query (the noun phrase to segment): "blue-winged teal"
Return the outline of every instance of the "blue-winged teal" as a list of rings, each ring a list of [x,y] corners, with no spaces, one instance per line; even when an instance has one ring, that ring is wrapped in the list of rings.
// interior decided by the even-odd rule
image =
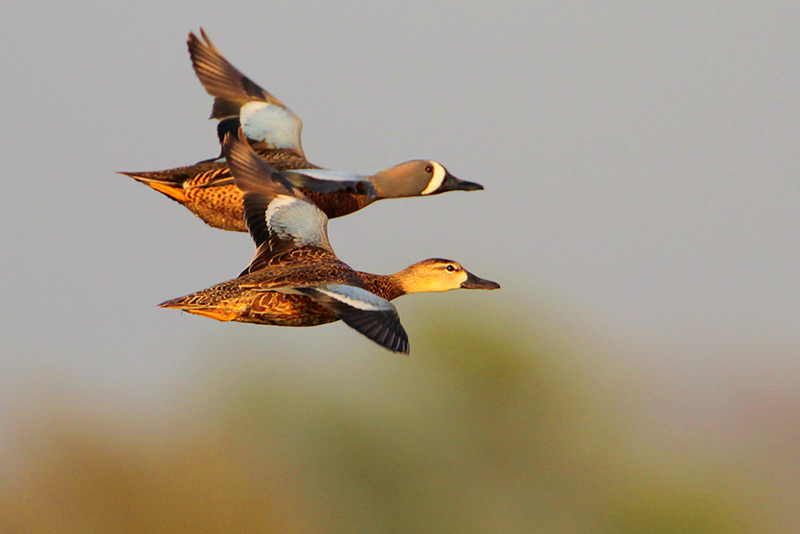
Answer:
[[[234,321],[285,326],[313,326],[340,320],[391,351],[408,353],[409,348],[407,335],[400,323],[397,310],[389,301],[404,294],[420,292],[438,292],[461,288],[474,289],[495,289],[500,287],[497,283],[476,277],[456,262],[443,259],[426,259],[392,275],[377,275],[354,270],[336,257],[327,237],[327,216],[306,198],[305,194],[281,173],[274,169],[251,149],[241,134],[239,139],[230,134],[223,147],[237,184],[244,193],[244,208],[246,224],[257,248],[255,256],[249,266],[239,277],[198,292],[164,302],[161,307],[178,309],[223,321]]]
[[[337,172],[321,168],[308,162],[301,146],[302,122],[294,113],[268,92],[245,76],[224,58],[201,28],[202,40],[193,33],[189,33],[188,46],[195,72],[208,93],[214,97],[211,118],[219,119],[218,132],[221,141],[227,132],[234,133],[241,127],[254,150],[278,171],[296,170],[285,177],[330,218],[347,215],[379,199],[432,195],[455,190],[482,190],[481,184],[461,180],[453,176],[438,162],[426,160],[412,160],[369,176]],[[179,202],[211,226],[227,230],[247,231],[243,221],[241,192],[235,187],[227,162],[220,158],[215,160],[206,160],[193,165],[153,172],[122,172]]]

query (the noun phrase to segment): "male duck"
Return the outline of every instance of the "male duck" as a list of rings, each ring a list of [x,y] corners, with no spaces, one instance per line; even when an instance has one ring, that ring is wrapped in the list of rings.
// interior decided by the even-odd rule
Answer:
[[[414,160],[403,163],[369,176],[326,170],[308,162],[301,145],[302,122],[294,113],[268,92],[245,76],[224,58],[201,28],[202,41],[193,33],[189,33],[188,46],[195,72],[208,93],[215,98],[211,118],[219,119],[218,132],[221,142],[226,133],[235,132],[241,127],[254,150],[278,171],[296,170],[284,176],[330,218],[347,215],[379,199],[432,195],[455,190],[483,190],[482,185],[454,178],[438,161]],[[122,172],[179,202],[211,226],[227,230],[246,231],[243,220],[241,191],[236,188],[227,163],[221,158],[198,162],[194,165],[152,172]]]
[[[278,172],[252,150],[241,132],[238,139],[229,134],[223,145],[223,151],[231,166],[236,185],[244,192],[244,208],[246,224],[257,248],[254,259],[239,277],[198,292],[164,302],[160,307],[177,309],[223,321],[234,321],[283,326],[313,326],[341,320],[370,339],[394,352],[409,353],[408,337],[402,326],[396,308],[388,301],[408,293],[445,291],[455,289],[498,289],[500,285],[473,275],[456,262],[443,259],[426,259],[392,275],[379,275],[356,271],[337,258],[328,240],[326,215],[314,204],[282,173]]]

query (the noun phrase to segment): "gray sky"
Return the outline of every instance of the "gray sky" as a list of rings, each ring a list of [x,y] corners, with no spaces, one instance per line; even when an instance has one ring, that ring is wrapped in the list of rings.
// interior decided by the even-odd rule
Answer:
[[[800,6],[794,3],[710,2],[558,2],[524,7],[490,4],[466,8],[455,2],[385,3],[203,2],[187,7],[144,1],[124,6],[80,2],[14,5],[6,15],[2,41],[4,178],[2,288],[1,402],[37,384],[68,377],[89,390],[157,394],[180,381],[198,351],[220,335],[239,335],[256,343],[288,343],[312,353],[330,344],[351,344],[357,357],[393,358],[340,323],[304,331],[225,324],[155,308],[156,303],[235,276],[248,262],[253,251],[249,237],[210,229],[171,201],[113,171],[162,169],[216,156],[215,122],[206,120],[212,102],[193,75],[185,45],[187,32],[203,26],[227,59],[289,106],[304,122],[303,147],[312,162],[338,170],[372,172],[412,158],[436,158],[458,177],[483,183],[486,191],[380,203],[330,225],[331,240],[339,256],[357,269],[391,273],[425,257],[446,256],[503,285],[502,293],[461,292],[400,300],[398,306],[403,317],[419,307],[478,307],[487,299],[502,299],[579,323],[619,353],[669,363],[675,375],[758,367],[772,374],[797,376],[800,350],[800,242],[797,238],[800,158]],[[509,317],[524,330],[536,313]],[[412,358],[425,356],[411,332]]]

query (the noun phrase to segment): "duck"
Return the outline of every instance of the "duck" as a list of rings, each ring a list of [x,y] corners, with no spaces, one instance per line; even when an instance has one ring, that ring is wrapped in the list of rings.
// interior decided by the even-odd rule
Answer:
[[[190,31],[187,44],[195,73],[207,92],[214,97],[211,118],[220,120],[217,130],[220,143],[227,134],[235,134],[241,128],[255,152],[278,171],[294,171],[284,177],[321,209],[329,219],[348,215],[380,199],[435,195],[456,190],[468,191],[483,190],[483,185],[454,177],[440,162],[422,159],[407,161],[371,175],[343,172],[323,168],[308,161],[301,145],[302,121],[289,108],[234,67],[219,51],[201,27],[201,38]],[[245,232],[241,191],[236,187],[224,154],[191,165],[157,171],[120,171],[119,174],[128,176],[152,188],[184,206],[210,226],[225,230]]]
[[[159,307],[179,310],[216,320],[281,326],[304,327],[320,325],[340,320],[366,337],[393,352],[409,354],[409,341],[392,300],[406,294],[425,292],[440,292],[458,289],[499,289],[500,285],[472,274],[456,261],[440,258],[431,258],[416,263],[394,274],[380,275],[355,270],[339,259],[331,247],[327,231],[328,219],[324,212],[282,173],[274,168],[251,148],[241,129],[237,137],[229,133],[223,141],[223,150],[231,169],[237,187],[243,191],[243,208],[246,225],[256,247],[256,253],[248,266],[238,277],[190,294],[162,302]]]

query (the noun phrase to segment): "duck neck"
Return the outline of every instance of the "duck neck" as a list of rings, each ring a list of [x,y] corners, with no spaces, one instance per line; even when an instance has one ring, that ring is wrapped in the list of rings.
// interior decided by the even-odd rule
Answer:
[[[371,177],[371,181],[375,189],[377,199],[396,198],[416,196],[420,193],[415,190],[412,183],[408,180],[402,180],[397,178],[390,172],[383,171]]]
[[[381,275],[366,273],[362,273],[362,278],[364,281],[364,289],[365,289],[379,296],[388,300],[392,300],[408,293],[402,283],[402,279],[398,279],[395,275]]]

